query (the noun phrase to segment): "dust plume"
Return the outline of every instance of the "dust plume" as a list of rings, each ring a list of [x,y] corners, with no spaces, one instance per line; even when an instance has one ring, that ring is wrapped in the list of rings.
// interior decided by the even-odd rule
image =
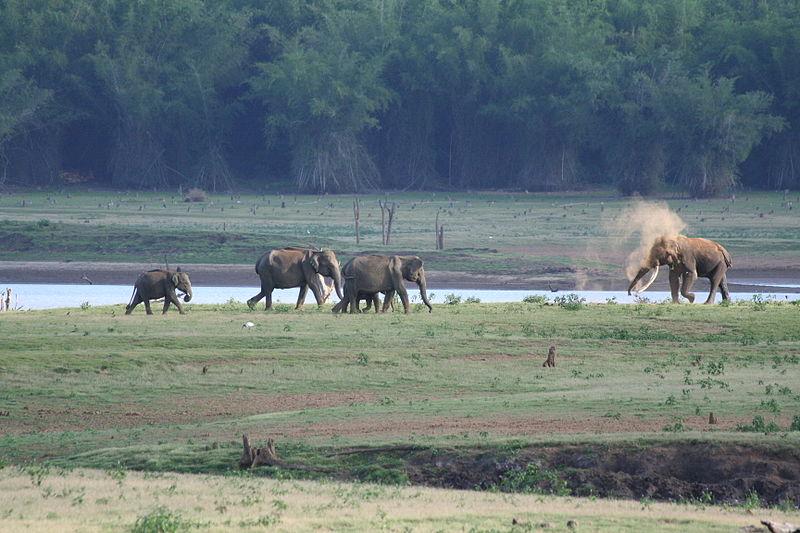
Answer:
[[[646,256],[654,240],[662,236],[678,236],[687,225],[676,212],[671,210],[665,202],[652,202],[639,200],[625,210],[613,221],[609,221],[604,225],[609,234],[614,236],[616,241],[622,245],[634,238],[638,238],[638,245],[635,250],[628,255],[625,265],[627,279],[632,280],[638,271],[642,261]]]

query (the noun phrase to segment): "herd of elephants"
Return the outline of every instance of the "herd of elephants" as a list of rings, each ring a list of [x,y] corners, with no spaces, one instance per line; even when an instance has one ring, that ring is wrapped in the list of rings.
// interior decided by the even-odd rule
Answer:
[[[300,288],[296,308],[302,307],[309,287],[319,305],[323,305],[331,291],[324,278],[330,278],[340,301],[333,308],[333,312],[359,312],[359,301],[364,300],[378,312],[380,303],[379,293],[386,295],[380,312],[386,312],[396,293],[400,297],[405,313],[409,313],[409,297],[403,281],[416,282],[423,302],[431,313],[432,308],[427,295],[427,282],[422,260],[419,256],[379,255],[363,255],[354,257],[341,267],[334,251],[295,247],[288,247],[267,251],[256,261],[255,270],[260,279],[261,291],[246,302],[252,310],[261,299],[266,297],[266,309],[271,309],[273,289]],[[680,294],[693,303],[696,296],[690,290],[699,276],[710,279],[710,292],[705,304],[714,303],[718,288],[724,301],[730,299],[725,272],[732,266],[730,254],[723,246],[711,240],[678,236],[659,236],[652,244],[628,290],[644,291],[654,282],[660,266],[669,265],[669,280],[673,302],[678,303]],[[179,268],[174,271],[161,269],[144,272],[137,278],[131,299],[126,308],[126,314],[130,314],[139,303],[144,303],[147,314],[152,314],[150,300],[164,299],[163,313],[167,312],[171,304],[175,304],[181,314],[185,313],[175,290],[183,292],[185,303],[192,299],[192,287],[188,274]]]

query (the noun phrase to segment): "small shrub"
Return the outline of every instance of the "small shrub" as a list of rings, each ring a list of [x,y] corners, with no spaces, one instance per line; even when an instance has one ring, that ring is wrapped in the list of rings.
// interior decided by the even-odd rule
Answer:
[[[584,305],[586,301],[585,298],[580,298],[577,294],[571,293],[564,296],[554,298],[554,303],[564,309],[574,311],[581,309]]]
[[[752,299],[753,311],[765,311],[767,307],[767,301],[759,294],[753,294]]]
[[[207,193],[203,190],[199,188],[190,188],[186,193],[184,197],[184,202],[207,202]]]
[[[788,429],[790,431],[800,431],[800,415],[795,415]]]
[[[81,310],[87,310],[91,308],[91,304],[87,301],[83,301],[80,305]]]
[[[445,295],[444,302],[445,304],[450,305],[457,305],[461,303],[462,299],[461,297],[453,293],[452,293]]]
[[[687,429],[683,422],[682,418],[674,418],[673,423],[664,427],[663,430],[665,432],[683,432],[687,430]]]
[[[565,480],[559,478],[556,472],[550,470],[544,469],[533,463],[529,463],[524,469],[513,469],[504,473],[497,488],[503,492],[544,493],[565,496],[569,496],[571,492]]]
[[[357,364],[364,366],[368,365],[369,361],[369,359],[368,355],[362,352],[358,354],[357,359]]]
[[[160,507],[145,515],[138,517],[132,529],[132,533],[169,533],[192,527],[192,523],[183,519],[180,515],[169,510],[163,507]]]
[[[41,229],[46,227],[50,227],[51,223],[48,219],[40,219],[40,220],[36,222],[36,224],[37,228]]]
[[[742,432],[758,432],[766,434],[773,433],[780,431],[780,427],[776,424],[774,420],[766,423],[761,415],[756,415],[753,419],[751,425],[746,425],[740,424],[736,426],[736,430]]]
[[[537,305],[541,307],[549,303],[549,297],[542,295],[531,295],[524,297],[522,301],[525,303]]]
[[[481,302],[480,298],[474,297],[467,297],[464,301],[465,303],[470,304],[477,304],[481,303]]]

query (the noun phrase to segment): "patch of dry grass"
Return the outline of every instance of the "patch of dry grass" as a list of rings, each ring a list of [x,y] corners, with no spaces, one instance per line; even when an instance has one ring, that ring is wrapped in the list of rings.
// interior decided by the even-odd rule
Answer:
[[[137,524],[160,522],[168,530],[191,528],[210,531],[274,529],[288,531],[327,530],[457,531],[474,529],[527,531],[548,524],[548,531],[570,531],[566,522],[576,520],[578,531],[735,531],[744,526],[756,524],[763,518],[800,523],[800,514],[763,510],[751,514],[743,509],[628,501],[460,491],[329,482],[307,482],[231,476],[227,477],[179,474],[147,474],[117,470],[106,471],[81,469],[64,471],[34,467],[16,468],[8,467],[0,471],[0,531],[116,531],[134,529]]]

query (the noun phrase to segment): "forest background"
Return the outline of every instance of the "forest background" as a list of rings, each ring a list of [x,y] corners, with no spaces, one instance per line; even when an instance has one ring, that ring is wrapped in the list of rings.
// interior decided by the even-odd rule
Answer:
[[[36,186],[85,181],[99,186],[157,189],[190,185],[218,191],[233,189],[326,192],[425,189],[505,189],[549,191],[612,186],[627,194],[670,190],[695,196],[719,196],[741,187],[771,189],[799,188],[800,179],[800,3],[790,0],[287,0],[5,0],[0,3],[0,186]]]

